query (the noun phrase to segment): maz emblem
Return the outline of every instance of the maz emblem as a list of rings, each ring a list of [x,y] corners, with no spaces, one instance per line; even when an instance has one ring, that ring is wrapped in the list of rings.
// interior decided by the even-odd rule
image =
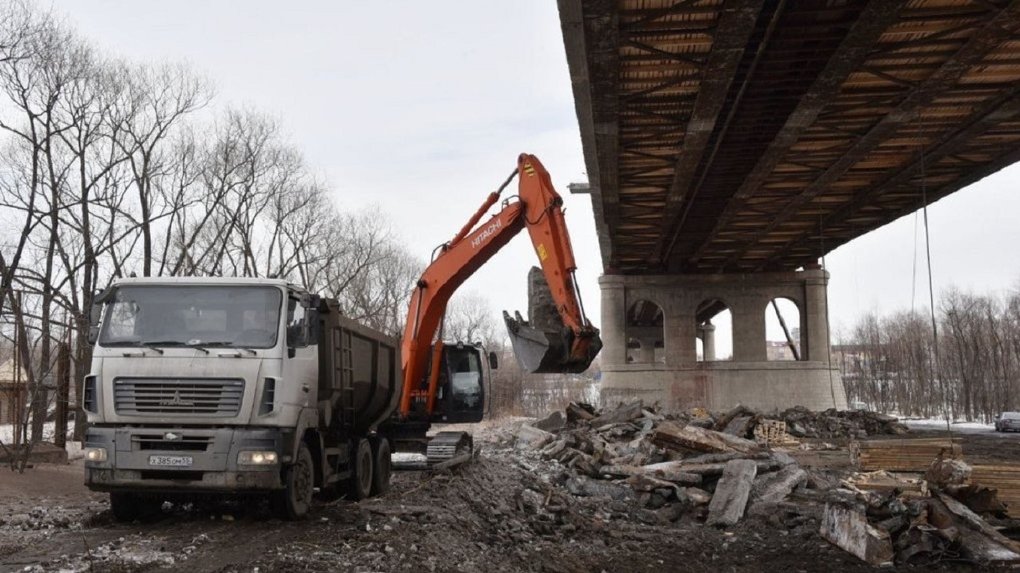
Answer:
[[[169,399],[164,399],[159,402],[160,406],[169,406],[192,407],[194,406],[194,401],[182,400],[181,396],[180,391],[175,391],[173,398]]]

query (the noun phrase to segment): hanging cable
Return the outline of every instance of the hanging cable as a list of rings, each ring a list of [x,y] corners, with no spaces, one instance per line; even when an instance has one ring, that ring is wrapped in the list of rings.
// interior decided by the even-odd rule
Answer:
[[[934,299],[932,262],[931,257],[927,191],[926,186],[925,152],[922,138],[920,153],[920,166],[922,201],[922,208],[924,228],[927,274],[929,290],[930,318],[933,336],[933,350],[929,360],[929,366],[942,395],[942,405],[950,441],[950,451],[952,451],[952,445],[953,433],[951,423],[951,409],[949,405],[949,398],[944,379],[941,375],[940,369],[941,365],[939,349],[939,341]]]
[[[917,236],[918,226],[918,212],[915,211],[914,216],[913,245],[912,268],[911,304],[911,313],[915,312],[916,290],[917,266],[917,252],[918,240]]]

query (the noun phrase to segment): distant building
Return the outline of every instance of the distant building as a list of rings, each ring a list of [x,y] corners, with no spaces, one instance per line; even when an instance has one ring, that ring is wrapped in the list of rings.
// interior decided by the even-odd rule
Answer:
[[[12,358],[0,364],[0,424],[11,424],[20,418],[27,403],[27,376],[23,368],[19,368],[21,375],[16,375],[14,362]]]
[[[767,359],[770,361],[788,361],[797,360],[793,352],[787,342],[773,341],[766,341],[766,345]]]

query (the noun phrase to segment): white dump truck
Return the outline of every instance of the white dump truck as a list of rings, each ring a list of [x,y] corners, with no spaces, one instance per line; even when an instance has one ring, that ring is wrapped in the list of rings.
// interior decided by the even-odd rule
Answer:
[[[425,448],[428,423],[394,418],[393,414],[400,398],[401,366],[399,341],[344,317],[335,303],[282,280],[227,278],[163,278],[120,279],[97,298],[90,337],[94,342],[93,362],[84,382],[83,405],[89,423],[84,444],[86,486],[93,490],[110,492],[113,512],[118,519],[131,520],[158,507],[164,500],[204,493],[267,494],[276,512],[290,519],[306,514],[315,489],[359,499],[385,491],[390,476],[390,451],[397,445],[413,451]],[[479,421],[484,413],[486,368],[478,346],[447,344],[443,356],[443,394],[439,409],[453,421]],[[429,444],[435,457],[443,449],[441,440]],[[452,444],[464,437],[456,432]]]

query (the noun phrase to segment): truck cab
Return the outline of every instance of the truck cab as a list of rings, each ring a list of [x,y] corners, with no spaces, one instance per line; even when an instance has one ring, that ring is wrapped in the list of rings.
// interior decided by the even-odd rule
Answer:
[[[120,279],[98,297],[92,316],[93,361],[84,382],[82,404],[89,424],[85,438],[85,481],[90,490],[110,492],[114,515],[129,520],[169,499],[198,494],[266,493],[283,517],[299,517],[307,511],[314,488],[360,499],[387,489],[391,447],[411,432],[423,440],[428,427],[394,418],[401,386],[400,341],[344,317],[336,302],[313,295],[298,286],[276,279],[155,277]],[[449,345],[443,353],[444,373],[440,411],[432,415],[446,422],[479,421],[484,414],[485,397],[482,352],[474,345]]]

